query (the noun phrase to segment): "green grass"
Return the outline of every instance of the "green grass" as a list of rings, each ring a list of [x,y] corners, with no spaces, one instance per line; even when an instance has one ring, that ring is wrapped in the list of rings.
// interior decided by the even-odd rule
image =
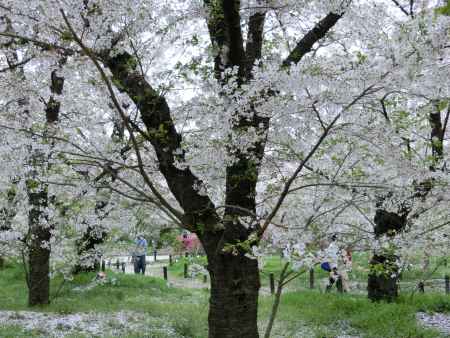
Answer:
[[[400,298],[398,302],[390,304],[382,303],[371,303],[363,296],[326,294],[310,291],[308,292],[298,292],[285,294],[282,298],[281,307],[278,320],[287,323],[294,323],[299,320],[314,328],[317,333],[340,332],[332,328],[344,327],[357,334],[364,333],[364,337],[371,338],[408,338],[423,338],[440,337],[436,332],[418,327],[415,320],[415,313],[422,310],[434,311],[450,306],[450,298],[443,295],[431,295],[412,298]],[[262,309],[266,308],[268,299],[263,299]],[[295,333],[296,326],[291,324],[290,329]],[[261,313],[265,317],[267,314],[264,309]],[[333,337],[325,335],[324,337]]]
[[[303,290],[299,292],[291,292],[283,295],[278,316],[272,337],[293,337],[306,328],[312,334],[305,334],[304,338],[331,338],[341,331],[351,334],[357,334],[367,338],[427,338],[440,337],[438,333],[418,327],[415,320],[415,314],[419,311],[433,312],[438,311],[450,312],[450,297],[437,294],[430,294],[400,297],[398,302],[390,304],[369,302],[365,296],[352,295],[326,294],[313,290]],[[105,313],[127,310],[141,312],[156,320],[152,325],[169,324],[181,337],[203,338],[207,336],[208,290],[175,289],[167,286],[162,279],[146,277],[139,275],[126,275],[108,271],[108,275],[118,279],[117,285],[98,286],[88,291],[78,292],[73,288],[88,285],[96,275],[91,273],[80,274],[72,281],[65,283],[58,298],[54,299],[50,305],[44,308],[35,308],[34,311],[43,311],[64,314],[95,311]],[[27,306],[27,293],[23,271],[20,265],[10,263],[0,274],[0,310],[30,310]],[[41,333],[28,331],[24,333],[17,327],[5,325],[0,327],[0,337],[42,337]],[[264,330],[273,300],[273,296],[261,296],[259,312],[260,328]],[[278,273],[281,261],[278,257],[268,257],[265,273]],[[183,261],[172,265],[173,272],[183,272]],[[52,281],[52,290],[57,290],[61,282],[59,278]],[[165,334],[154,332],[150,337],[163,338]],[[127,338],[139,338],[140,334],[130,332]],[[69,338],[80,338],[85,336],[73,335]]]
[[[174,259],[172,266],[168,266],[168,272],[172,274],[177,277],[184,277],[184,265],[185,263],[190,264],[198,264],[202,266],[206,266],[207,265],[207,261],[206,256],[201,256],[195,257],[189,256],[191,257],[185,257],[177,258],[176,263]],[[196,277],[200,278],[203,276],[198,276]]]
[[[169,321],[172,327],[181,335],[185,337],[202,337],[206,336],[207,296],[206,290],[192,290],[169,288],[162,279],[146,277],[138,275],[126,275],[107,271],[108,276],[117,278],[117,286],[103,285],[81,292],[73,290],[74,288],[87,285],[94,279],[96,273],[84,273],[76,276],[74,280],[65,283],[59,294],[58,298],[52,300],[51,304],[43,308],[33,308],[33,311],[42,311],[66,314],[81,312],[115,312],[125,310],[143,312],[152,317],[160,318],[164,322]],[[17,264],[9,264],[0,274],[0,309],[13,311],[30,310],[27,306],[27,288],[25,282],[23,269]],[[61,280],[57,278],[51,282],[51,290],[56,291],[61,284]],[[14,328],[0,328],[0,337],[11,337],[7,334]]]

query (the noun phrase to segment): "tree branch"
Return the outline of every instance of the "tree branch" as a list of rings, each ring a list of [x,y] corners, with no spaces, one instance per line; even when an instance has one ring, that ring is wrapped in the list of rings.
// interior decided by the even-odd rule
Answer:
[[[314,155],[319,148],[343,113],[351,107],[363,97],[367,94],[374,91],[375,84],[373,84],[366,88],[361,93],[342,109],[328,125],[318,140],[309,152],[300,163],[299,165],[287,182],[286,182],[282,192],[275,206],[271,212],[262,226],[259,234],[260,239],[268,227],[282,205],[286,197],[289,193],[290,187],[311,157]]]
[[[412,10],[413,4],[410,3],[411,13],[410,13],[396,0],[390,0],[407,16],[412,16]]]
[[[237,66],[242,73],[242,65],[245,54],[243,44],[243,40],[241,28],[241,21],[239,12],[240,8],[240,0],[204,0],[204,4],[209,12],[207,23],[210,36],[211,42],[216,51],[214,62],[215,75],[218,80],[220,80],[223,72],[227,69]]]
[[[314,44],[320,40],[331,30],[339,20],[343,14],[337,14],[330,12],[320,21],[299,41],[294,49],[284,61],[283,60],[282,67],[288,67],[292,64],[297,64],[305,55],[311,51]]]
[[[260,59],[262,55],[263,36],[266,11],[257,10],[255,13],[250,16],[248,26],[247,43],[246,41],[245,60],[244,66],[245,68],[244,73],[246,78],[249,79],[251,75],[252,68],[256,60]]]
[[[21,43],[31,43],[43,49],[48,51],[55,50],[63,52],[63,54],[68,56],[73,55],[77,52],[69,48],[63,47],[54,43],[51,43],[24,36],[19,35],[11,33],[4,32],[0,32],[0,36],[8,37],[17,40]]]
[[[99,72],[103,81],[106,85],[114,105],[119,113],[130,135],[138,162],[141,175],[145,182],[152,192],[165,208],[167,208],[174,215],[181,220],[183,216],[182,213],[170,205],[154,186],[144,168],[143,162],[137,142],[135,138],[133,130],[129,124],[127,115],[126,115],[116,97],[110,81],[97,60],[96,56],[92,53],[90,49],[86,47],[75,32],[63,10],[61,9],[60,11],[66,24],[72,35],[75,41],[92,61]]]

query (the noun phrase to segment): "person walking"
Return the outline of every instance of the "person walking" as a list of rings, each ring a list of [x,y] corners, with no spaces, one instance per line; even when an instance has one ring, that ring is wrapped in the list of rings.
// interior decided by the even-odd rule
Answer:
[[[135,274],[139,274],[140,273],[145,274],[146,262],[146,257],[148,246],[146,239],[141,234],[137,236],[135,243],[136,244],[135,249],[133,253],[134,263],[134,270]]]

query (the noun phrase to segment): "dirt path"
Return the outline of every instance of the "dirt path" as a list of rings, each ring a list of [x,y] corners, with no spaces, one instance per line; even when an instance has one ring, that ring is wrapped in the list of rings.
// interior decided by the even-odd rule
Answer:
[[[208,279],[205,283],[202,278],[183,278],[174,274],[169,271],[168,274],[168,285],[179,288],[208,288],[211,286]],[[145,276],[160,278],[164,278],[163,271],[163,267],[168,265],[168,255],[166,260],[165,257],[158,256],[156,262],[153,261],[153,256],[150,262],[147,258],[147,263],[146,267]],[[124,257],[118,261],[121,263],[125,263],[125,274],[134,274],[134,267],[128,257]],[[112,264],[109,268],[115,271],[122,272],[122,264],[120,264],[118,271],[115,264]]]

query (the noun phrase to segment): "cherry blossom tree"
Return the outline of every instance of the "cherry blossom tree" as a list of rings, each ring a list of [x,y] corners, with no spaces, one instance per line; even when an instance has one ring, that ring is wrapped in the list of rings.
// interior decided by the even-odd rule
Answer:
[[[0,4],[0,15],[8,16],[13,29],[1,31],[3,51],[18,50],[18,60],[8,65],[2,92],[2,103],[11,114],[9,123],[2,115],[2,128],[11,131],[6,142],[26,143],[24,134],[30,133],[55,142],[52,149],[60,165],[71,170],[59,170],[57,180],[46,180],[56,196],[69,188],[74,195],[94,198],[98,192],[93,182],[104,174],[110,178],[103,188],[117,196],[159,210],[162,216],[198,236],[206,252],[211,282],[209,337],[258,337],[257,311],[260,282],[257,262],[251,254],[269,231],[276,243],[301,261],[307,247],[312,249],[322,236],[335,232],[347,233],[348,241],[359,239],[383,245],[385,238],[374,241],[373,217],[376,212],[375,199],[397,188],[397,200],[406,200],[423,174],[423,162],[415,164],[410,155],[430,145],[429,139],[403,148],[405,131],[398,126],[404,122],[408,131],[419,132],[427,102],[444,102],[448,95],[448,88],[439,89],[434,78],[448,78],[446,17],[435,15],[433,2],[415,0],[411,9],[396,1],[329,0],[305,1],[278,0],[226,1],[218,0],[165,2],[145,0],[109,1],[102,0],[64,1],[7,1]],[[43,111],[52,93],[48,73],[62,56],[66,60],[56,74],[65,80],[58,123],[59,135],[42,135],[13,114],[23,111],[18,94],[26,93],[28,109],[32,114]],[[443,183],[447,179],[443,172],[424,168]],[[95,214],[95,201],[90,208],[81,208],[88,218]],[[24,79],[9,70],[20,65],[24,70]],[[427,195],[426,201],[418,197],[416,209],[433,200]],[[22,164],[12,161],[10,168],[20,168]],[[32,116],[31,122],[42,121],[42,116]],[[411,118],[403,116],[402,111],[412,111]],[[446,201],[443,193],[433,201]],[[446,213],[436,212],[442,220]]]

